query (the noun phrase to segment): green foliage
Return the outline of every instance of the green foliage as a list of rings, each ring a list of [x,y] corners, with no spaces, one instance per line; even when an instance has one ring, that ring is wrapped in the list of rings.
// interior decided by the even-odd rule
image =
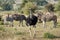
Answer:
[[[10,10],[12,5],[13,4],[15,3],[15,0],[0,0],[0,7],[4,9],[1,10],[7,10],[5,9]]]
[[[48,3],[46,0],[23,0],[22,4],[21,5],[20,11],[23,11],[25,15],[26,14],[29,14],[29,8],[32,8],[32,12],[34,12],[38,6],[38,5],[41,6],[42,6]],[[38,8],[41,9],[43,8]]]
[[[55,11],[60,11],[60,0],[55,6]]]
[[[42,6],[48,3],[46,0],[27,0],[30,2],[36,2],[37,4],[38,5]]]
[[[11,5],[7,3],[8,4],[4,4],[3,9],[9,11],[7,10],[12,10],[12,5]]]
[[[22,9],[28,1],[27,0],[23,0],[21,6]]]
[[[25,14],[29,14],[29,8],[32,8],[33,11],[37,8],[35,4],[31,2],[27,2],[29,3],[26,3],[24,7],[23,7],[21,11],[25,12],[23,13]]]
[[[47,4],[49,3],[45,0],[38,0],[40,1],[37,0],[37,5],[43,6]]]
[[[48,38],[53,39],[51,38],[56,38],[56,36],[52,34],[48,33],[44,33],[44,38]]]

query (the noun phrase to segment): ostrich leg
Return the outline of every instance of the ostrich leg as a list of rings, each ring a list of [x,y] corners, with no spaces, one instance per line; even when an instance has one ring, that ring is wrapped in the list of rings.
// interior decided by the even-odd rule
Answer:
[[[30,37],[32,37],[31,28],[29,25],[29,29]]]
[[[33,31],[34,31],[33,38],[37,37],[36,36],[36,31],[35,30],[36,26],[34,26]]]

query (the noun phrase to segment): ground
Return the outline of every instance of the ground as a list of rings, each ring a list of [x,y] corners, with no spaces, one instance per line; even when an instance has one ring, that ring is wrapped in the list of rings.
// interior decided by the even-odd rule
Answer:
[[[60,38],[56,38],[52,39],[46,38],[43,37],[44,33],[48,32],[57,36],[60,37],[60,20],[59,22],[60,18],[58,16],[58,21],[57,28],[53,28],[53,22],[51,21],[52,22],[48,22],[46,23],[47,27],[45,29],[42,25],[42,23],[37,23],[36,28],[33,28],[31,25],[31,30],[32,34],[31,38],[29,32],[29,27],[26,26],[24,21],[24,27],[20,26],[19,28],[18,24],[20,24],[16,21],[14,21],[14,27],[8,27],[4,25],[0,25],[0,40],[60,40]],[[34,39],[33,37],[34,31],[33,33],[34,29],[36,31],[36,35]]]

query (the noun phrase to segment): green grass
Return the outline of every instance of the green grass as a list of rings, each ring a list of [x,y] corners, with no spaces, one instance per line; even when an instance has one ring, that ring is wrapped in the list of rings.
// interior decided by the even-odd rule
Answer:
[[[2,35],[0,35],[0,38],[2,39],[1,37],[3,37],[5,40],[7,40],[7,38],[11,39],[11,40],[13,39],[13,40],[23,40],[23,39],[26,39],[26,40],[34,40],[32,38],[30,38],[30,34],[29,34],[29,27],[16,27],[15,29],[14,27],[4,27],[4,25],[3,25],[0,27],[0,31],[2,31],[0,34],[2,34]],[[39,23],[36,25],[37,27],[35,28],[35,31],[36,31],[36,39],[39,40],[41,39],[41,40],[45,40],[45,39],[47,40],[46,38],[43,37],[45,35],[47,38],[55,38],[56,39],[55,37],[55,34],[56,36],[60,36],[60,31],[59,30],[60,30],[60,28],[53,28],[51,22],[47,22],[47,28],[42,27],[42,24]],[[33,30],[34,28],[32,27],[31,33],[32,32],[32,36],[33,36],[34,32],[33,32],[34,30]],[[52,27],[52,29],[49,28]],[[49,33],[46,33],[46,32],[49,32]],[[59,26],[59,23],[58,23]],[[47,37],[48,34],[48,37]],[[51,33],[49,34],[49,33]],[[48,23],[49,23],[49,24]],[[58,27],[58,26],[57,26]],[[42,37],[42,38],[41,37]],[[57,40],[58,40],[58,39]]]
[[[50,38],[51,39],[56,38],[58,37],[48,32],[46,33],[44,33],[44,38]]]
[[[58,24],[57,24],[57,28],[53,28],[53,22],[47,22],[46,25],[48,26],[45,28],[42,26],[42,23],[37,23],[36,27],[37,26],[36,28],[31,27],[32,28],[31,33],[32,33],[32,37],[30,37],[30,34],[29,34],[29,27],[26,27],[25,23],[24,23],[25,27],[17,27],[18,24],[20,23],[16,21],[14,21],[14,24],[15,26],[14,27],[7,27],[5,25],[1,25],[1,22],[0,22],[0,40],[34,40],[34,39],[32,39],[34,33],[34,29],[36,31],[36,37],[35,40],[51,40],[50,38],[54,38],[52,40],[60,40],[60,38],[58,38],[58,37],[60,37],[60,18],[58,18]],[[7,12],[0,12],[3,13],[5,15],[7,14]],[[9,14],[10,12],[8,12]],[[48,33],[48,32],[50,32]],[[55,37],[55,36],[57,36]],[[6,13],[6,14],[5,13]],[[1,14],[2,15],[2,14]],[[46,33],[47,32],[47,33]],[[45,38],[44,38],[45,37]],[[57,38],[56,37],[57,37]]]
[[[15,35],[24,35],[26,33],[24,32],[16,32]]]
[[[0,21],[0,25],[3,25],[3,23],[4,22]]]
[[[5,28],[4,27],[0,27],[0,31],[5,31]]]

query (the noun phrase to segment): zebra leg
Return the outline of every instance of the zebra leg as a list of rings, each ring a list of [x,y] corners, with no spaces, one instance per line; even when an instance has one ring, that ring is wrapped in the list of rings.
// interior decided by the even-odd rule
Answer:
[[[55,22],[53,27],[56,28],[56,24]]]
[[[21,21],[19,21],[19,26],[20,28]]]
[[[44,20],[43,22],[43,26],[45,29],[46,26],[46,22]]]
[[[57,25],[57,21],[54,21],[54,26],[52,27],[56,28]]]
[[[11,26],[13,27],[14,26],[12,21]]]
[[[24,27],[23,22],[22,20],[21,24],[22,22],[22,27]]]

